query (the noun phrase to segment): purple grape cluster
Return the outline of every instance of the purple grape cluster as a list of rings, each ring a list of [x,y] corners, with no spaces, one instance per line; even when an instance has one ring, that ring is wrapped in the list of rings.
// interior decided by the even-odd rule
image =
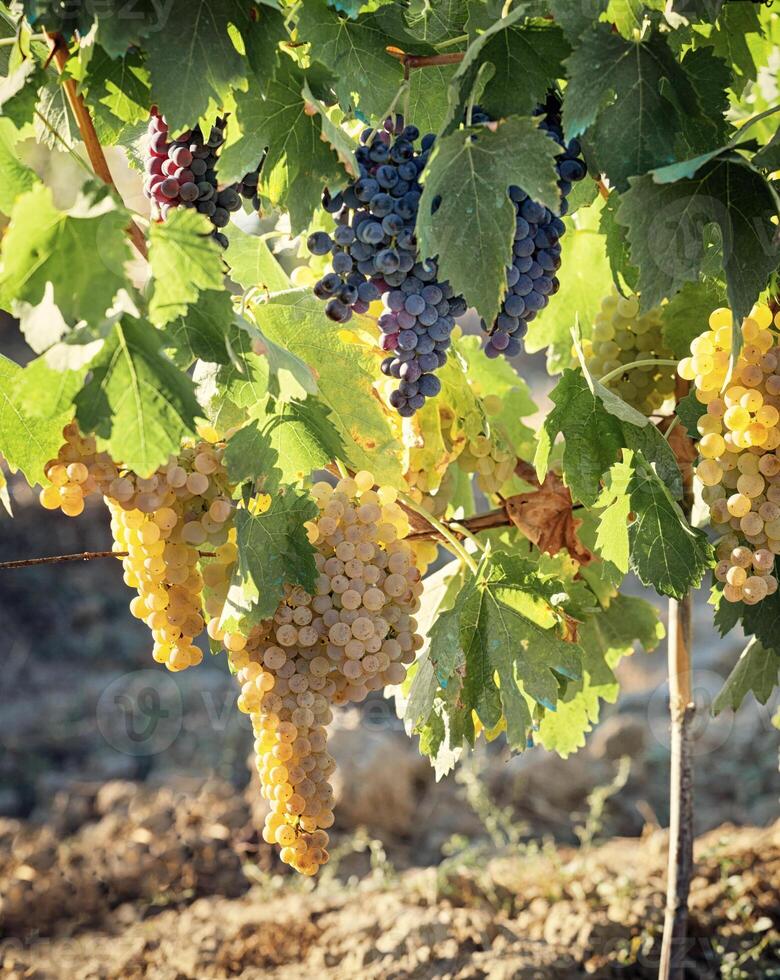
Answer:
[[[435,260],[419,261],[415,228],[422,188],[419,181],[434,141],[432,133],[423,137],[418,148],[419,130],[414,125],[404,125],[403,117],[397,116],[386,119],[382,131],[365,130],[356,154],[360,174],[344,190],[332,195],[327,189],[323,197],[323,207],[335,216],[336,226],[331,235],[321,230],[308,237],[308,248],[315,256],[331,255],[330,269],[314,286],[315,295],[326,302],[326,316],[338,323],[346,323],[354,313],[365,313],[372,302],[384,296],[386,311],[378,321],[383,334],[382,348],[389,354],[380,365],[383,373],[400,381],[390,397],[390,403],[403,417],[409,417],[422,407],[426,399],[438,394],[442,385],[434,372],[445,364],[455,318],[466,312],[466,300],[454,294],[450,283],[438,281],[438,269]]]
[[[509,195],[516,208],[516,223],[512,264],[507,269],[507,291],[499,314],[491,329],[482,320],[482,327],[489,335],[485,348],[486,356],[494,358],[500,355],[513,356],[521,351],[520,339],[525,335],[528,325],[548,304],[551,296],[558,292],[561,284],[555,274],[561,265],[561,238],[566,229],[562,218],[568,211],[567,199],[573,184],[587,176],[587,166],[580,156],[580,145],[576,138],[565,145],[561,123],[561,104],[556,95],[552,93],[545,103],[537,108],[534,114],[545,117],[538,126],[563,149],[556,158],[561,204],[557,215],[531,198],[518,186],[510,186]],[[474,123],[484,123],[491,120],[482,110],[476,110],[472,117]]]
[[[224,249],[230,244],[222,230],[230,222],[230,214],[241,209],[242,197],[252,199],[254,207],[258,208],[257,190],[259,179],[259,169],[245,176],[241,182],[219,189],[217,173],[218,152],[225,140],[226,119],[218,119],[205,140],[199,125],[171,139],[167,123],[154,107],[148,125],[148,140],[145,164],[146,174],[144,192],[153,202],[160,218],[164,220],[171,209],[178,207],[194,208],[209,218],[214,228],[213,235]]]

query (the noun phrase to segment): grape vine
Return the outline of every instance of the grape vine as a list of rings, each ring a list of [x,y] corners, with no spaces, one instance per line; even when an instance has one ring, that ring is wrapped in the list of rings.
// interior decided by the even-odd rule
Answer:
[[[153,660],[177,672],[224,648],[252,727],[267,817],[262,835],[290,868],[316,875],[338,830],[326,729],[335,711],[392,687],[406,727],[442,775],[486,733],[519,753],[532,743],[566,755],[580,748],[618,686],[614,668],[638,644],[652,651],[663,635],[657,607],[621,588],[629,572],[670,602],[670,705],[675,752],[668,908],[661,973],[673,977],[673,950],[685,948],[685,893],[692,865],[689,787],[694,715],[690,626],[692,595],[707,582],[719,630],[741,628],[751,640],[714,707],[738,707],[749,691],[766,704],[777,681],[780,529],[780,349],[776,58],[780,14],[757,4],[565,4],[341,4],[208,4],[208,16],[108,15],[100,4],[0,4],[0,307],[8,316],[0,363],[0,503],[24,506],[23,482],[34,488],[50,522],[87,513],[103,497],[135,614],[149,626]],[[547,389],[529,355],[544,350],[553,381]],[[28,564],[22,556],[1,555],[3,575]]]

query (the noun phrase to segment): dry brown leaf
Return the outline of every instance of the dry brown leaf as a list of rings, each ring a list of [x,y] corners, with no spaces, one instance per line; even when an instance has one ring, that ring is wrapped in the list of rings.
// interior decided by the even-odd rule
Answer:
[[[559,476],[551,470],[539,490],[512,496],[505,501],[506,511],[513,524],[541,551],[554,555],[565,548],[581,564],[589,564],[595,558],[578,538],[577,531],[582,522],[573,515],[571,494]]]

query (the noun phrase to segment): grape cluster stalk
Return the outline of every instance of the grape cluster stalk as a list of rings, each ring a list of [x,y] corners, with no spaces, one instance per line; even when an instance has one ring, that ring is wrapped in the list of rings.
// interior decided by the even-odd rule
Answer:
[[[323,199],[324,209],[335,216],[336,226],[331,234],[320,230],[309,237],[308,246],[313,255],[330,257],[330,269],[314,286],[315,295],[326,302],[326,316],[338,323],[348,323],[353,313],[366,313],[371,303],[383,296],[385,311],[379,318],[383,348],[388,354],[380,366],[383,373],[399,382],[389,401],[402,417],[410,417],[442,389],[435,372],[446,364],[455,318],[466,312],[464,297],[455,295],[450,282],[440,281],[436,260],[420,261],[415,230],[422,188],[419,180],[435,140],[431,133],[420,138],[419,129],[396,116],[386,119],[381,130],[364,130],[356,156],[360,175],[335,195],[326,190]]]
[[[663,340],[663,322],[660,310],[656,309],[640,314],[639,298],[636,294],[621,295],[614,287],[611,294],[604,298],[600,309],[594,320],[592,337],[583,342],[584,355],[594,377],[604,376],[636,361],[669,360],[674,356]],[[674,395],[676,375],[673,365],[648,364],[634,367],[616,376],[607,383],[622,399],[646,415],[656,412]]]
[[[521,188],[515,185],[510,186],[508,192],[516,211],[512,264],[506,270],[507,291],[495,322],[491,326],[482,321],[483,330],[489,334],[484,352],[492,359],[500,355],[513,356],[521,351],[520,341],[527,331],[527,327],[548,305],[551,297],[559,291],[560,284],[556,274],[561,265],[561,239],[566,229],[562,219],[568,212],[568,197],[574,183],[583,180],[588,173],[577,139],[565,143],[562,128],[560,99],[552,92],[545,103],[537,107],[533,114],[544,117],[538,127],[560,146],[561,152],[555,157],[561,201],[557,214],[534,200]],[[477,125],[489,123],[492,117],[477,107],[472,114],[472,122]]]
[[[219,150],[225,141],[226,118],[218,118],[206,137],[198,125],[173,137],[163,116],[154,107],[148,124],[145,164],[144,194],[152,201],[158,217],[164,220],[172,209],[180,207],[195,209],[209,219],[213,227],[213,236],[224,249],[229,245],[228,239],[222,230],[230,223],[230,214],[241,210],[243,198],[251,200],[255,209],[259,207],[257,192],[259,177],[259,168],[243,177],[242,181],[219,189],[217,172]]]
[[[722,391],[728,375],[732,346],[732,311],[725,308],[715,310],[709,318],[709,328],[691,343],[691,356],[680,361],[679,376],[693,382],[696,399],[707,408],[698,423],[700,460],[695,473],[703,485],[702,497],[709,508],[712,526],[721,534],[717,547],[718,564],[714,572],[725,600],[755,605],[778,590],[775,560],[780,550],[780,347],[772,330],[774,316],[767,305],[756,305],[740,327],[744,343],[728,386]],[[774,327],[780,327],[780,314],[774,320]]]

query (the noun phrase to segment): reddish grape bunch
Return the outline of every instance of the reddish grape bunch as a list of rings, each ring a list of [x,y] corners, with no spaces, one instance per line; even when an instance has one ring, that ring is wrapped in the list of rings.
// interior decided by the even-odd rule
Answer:
[[[154,106],[148,126],[148,141],[145,165],[146,175],[144,190],[147,197],[151,199],[158,216],[164,220],[173,207],[193,208],[208,217],[214,228],[213,235],[223,248],[228,246],[228,239],[221,230],[228,225],[231,213],[239,211],[242,205],[242,197],[251,199],[256,209],[259,204],[257,197],[259,169],[244,176],[241,182],[219,189],[217,171],[218,153],[225,140],[226,119],[218,118],[206,139],[199,125],[171,139],[168,124]]]

